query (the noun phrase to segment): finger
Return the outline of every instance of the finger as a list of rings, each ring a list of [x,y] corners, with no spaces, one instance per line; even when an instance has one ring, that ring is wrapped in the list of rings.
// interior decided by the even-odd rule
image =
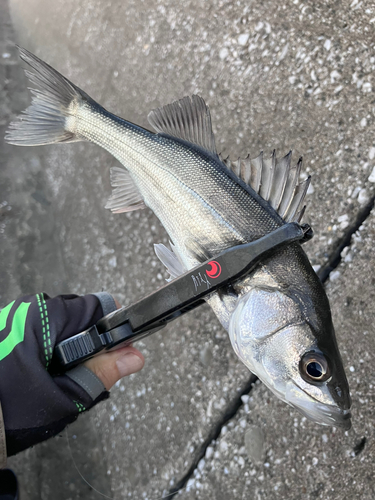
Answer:
[[[133,347],[125,347],[114,351],[101,354],[85,362],[84,365],[92,371],[103,383],[107,390],[108,390],[121,378],[137,372],[143,368],[144,364],[144,357],[138,350]]]

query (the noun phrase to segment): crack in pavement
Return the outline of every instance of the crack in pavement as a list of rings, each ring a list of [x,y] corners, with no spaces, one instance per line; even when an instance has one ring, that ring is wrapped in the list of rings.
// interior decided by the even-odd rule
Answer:
[[[355,222],[350,226],[346,230],[342,238],[338,242],[336,250],[332,252],[331,256],[318,272],[318,276],[323,283],[325,283],[329,277],[330,273],[337,268],[341,261],[341,254],[343,250],[351,244],[351,240],[352,236],[359,228],[364,222],[370,214],[374,206],[375,196],[373,196],[370,200],[358,213]]]
[[[259,379],[254,375],[252,373],[250,377],[243,387],[240,393],[232,400],[230,402],[221,418],[211,429],[207,437],[200,447],[189,469],[173,488],[171,488],[166,496],[169,499],[174,497],[178,492],[184,488],[188,481],[192,476],[200,460],[205,456],[208,446],[219,437],[221,430],[229,420],[230,420],[235,416],[239,409],[243,405],[242,396],[249,394],[254,384]]]

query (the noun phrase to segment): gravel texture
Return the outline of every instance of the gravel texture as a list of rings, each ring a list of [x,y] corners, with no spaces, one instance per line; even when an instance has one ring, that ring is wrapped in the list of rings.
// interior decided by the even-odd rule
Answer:
[[[0,71],[1,112],[0,121],[1,137],[9,120],[26,107],[29,97],[14,42],[21,44],[54,66],[109,110],[147,128],[147,114],[152,108],[196,92],[205,98],[210,106],[218,148],[234,156],[276,151],[281,156],[293,148],[295,161],[304,154],[303,175],[313,174],[306,218],[317,234],[307,248],[314,265],[322,267],[356,219],[359,212],[374,195],[375,167],[373,71],[375,67],[374,36],[375,9],[372,2],[279,2],[169,1],[86,1],[10,0],[11,26],[6,1],[2,0]],[[65,435],[36,447],[11,460],[22,484],[24,500],[97,498],[77,472],[73,462],[95,488],[116,499],[162,497],[199,460],[201,445],[224,418],[251,376],[234,355],[226,334],[206,306],[138,344],[147,359],[143,371],[123,381],[112,391],[111,399],[80,419],[69,431],[70,449]],[[110,291],[125,305],[164,284],[165,273],[153,252],[152,243],[167,242],[166,234],[150,210],[114,216],[103,208],[110,193],[109,170],[117,161],[95,145],[85,143],[21,149],[1,143],[0,212],[0,307],[20,294],[44,291],[48,293]],[[371,244],[374,228],[369,218],[345,255],[345,261],[333,272],[328,287],[340,344],[354,400],[354,430],[347,434],[310,424],[258,384],[235,416],[227,422],[216,442],[211,443],[181,495],[190,498],[352,498],[372,498],[372,393],[371,344],[374,306],[371,300],[373,259]],[[363,436],[367,438],[363,452],[354,456]]]

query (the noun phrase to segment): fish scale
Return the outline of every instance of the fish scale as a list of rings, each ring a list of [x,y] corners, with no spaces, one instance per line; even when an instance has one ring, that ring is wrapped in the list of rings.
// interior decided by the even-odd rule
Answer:
[[[66,125],[67,130],[106,149],[130,171],[147,205],[154,211],[181,252],[182,258],[190,268],[198,262],[185,253],[196,240],[201,240],[202,261],[214,254],[234,245],[252,241],[279,227],[282,223],[260,206],[249,192],[251,188],[242,186],[230,176],[219,160],[203,158],[200,152],[167,137],[154,134],[128,123],[96,105],[86,104],[77,110],[77,115],[68,117]],[[174,218],[176,209],[183,232],[176,225],[169,222]]]
[[[304,213],[303,203],[310,179],[300,184],[298,180],[302,159],[292,168],[290,153],[279,161],[274,154],[265,160],[262,153],[255,159],[224,160],[217,154],[208,107],[200,96],[187,97],[151,112],[148,118],[156,133],[151,132],[111,114],[55,70],[25,49],[20,49],[21,58],[34,69],[26,74],[40,90],[34,90],[32,104],[9,128],[6,139],[11,144],[27,146],[86,140],[96,143],[111,153],[125,168],[111,168],[112,195],[106,206],[115,213],[136,210],[147,206],[152,209],[165,228],[173,243],[170,250],[163,245],[156,245],[156,252],[173,279],[190,268],[232,246],[253,241],[290,221],[299,221]],[[350,428],[350,394],[345,372],[337,344],[328,299],[321,284],[300,244],[293,243],[264,260],[251,274],[212,294],[207,300],[221,323],[228,331],[232,346],[240,359],[276,395],[316,423]]]

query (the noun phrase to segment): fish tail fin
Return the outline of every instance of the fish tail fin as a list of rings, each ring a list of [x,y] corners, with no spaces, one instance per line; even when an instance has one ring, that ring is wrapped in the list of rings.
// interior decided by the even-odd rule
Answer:
[[[9,125],[5,138],[6,142],[20,146],[33,146],[65,142],[73,142],[85,139],[75,134],[75,126],[77,110],[82,101],[93,102],[91,98],[53,68],[25,49],[19,47],[20,57],[34,70],[25,72],[31,83],[36,85],[39,89],[30,89],[33,95],[31,105]]]

